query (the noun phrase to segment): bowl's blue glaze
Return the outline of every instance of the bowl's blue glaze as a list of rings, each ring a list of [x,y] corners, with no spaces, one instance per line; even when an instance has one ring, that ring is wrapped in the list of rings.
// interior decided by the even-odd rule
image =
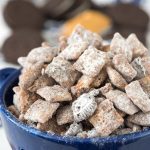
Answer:
[[[150,130],[148,129],[144,131],[139,132],[125,135],[111,137],[99,138],[85,138],[85,139],[73,137],[64,137],[56,135],[52,135],[45,132],[42,132],[38,130],[28,126],[19,121],[7,110],[6,105],[10,105],[12,102],[12,98],[13,94],[12,89],[13,86],[17,85],[18,79],[19,73],[20,75],[20,70],[9,69],[5,69],[0,71],[0,113],[3,125],[5,129],[8,140],[13,150],[51,150],[49,149],[56,150],[110,150],[149,150],[150,148]]]

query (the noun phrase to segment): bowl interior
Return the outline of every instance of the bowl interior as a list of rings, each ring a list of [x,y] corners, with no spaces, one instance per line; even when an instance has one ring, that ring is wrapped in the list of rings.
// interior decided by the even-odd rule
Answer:
[[[19,121],[9,112],[8,113],[7,107],[13,104],[13,95],[14,93],[12,89],[13,87],[18,85],[18,78],[20,74],[20,72],[22,71],[18,70],[10,76],[7,80],[3,86],[1,90],[2,97],[3,97],[2,101],[2,105],[4,105],[4,110],[3,110],[6,115],[9,119],[11,121],[19,127],[26,131],[32,133],[30,134],[35,134],[35,135],[46,139],[55,141],[59,141],[59,143],[73,143],[71,142],[80,143],[90,143],[94,141],[100,143],[98,142],[105,143],[112,143],[117,142],[121,143],[122,141],[122,140],[126,139],[127,144],[130,140],[130,142],[136,139],[140,138],[144,136],[150,135],[150,129],[145,129],[147,130],[137,132],[124,135],[115,136],[91,138],[87,138],[71,137],[65,137],[57,135],[48,134],[47,132],[43,132],[29,126]]]

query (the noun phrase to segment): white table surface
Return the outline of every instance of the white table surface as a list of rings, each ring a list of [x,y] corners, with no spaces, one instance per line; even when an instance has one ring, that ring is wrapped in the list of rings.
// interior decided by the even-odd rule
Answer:
[[[7,37],[11,34],[11,31],[7,26],[3,19],[2,14],[3,8],[5,4],[6,4],[8,0],[0,0],[0,46],[1,48],[2,44]],[[3,128],[1,126],[0,128],[0,150],[11,150],[10,146],[6,138],[6,136]],[[2,55],[0,53],[0,69],[7,67],[17,67],[17,66],[4,62]],[[150,2],[149,0],[145,0],[146,4],[145,2],[145,7],[148,13],[150,14]],[[147,42],[149,46],[150,49],[150,34],[148,34]]]

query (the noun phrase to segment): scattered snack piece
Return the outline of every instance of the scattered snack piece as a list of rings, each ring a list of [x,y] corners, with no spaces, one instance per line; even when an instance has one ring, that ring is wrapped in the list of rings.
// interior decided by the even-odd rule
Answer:
[[[35,82],[31,85],[32,86],[27,89],[31,92],[36,92],[37,90],[42,88],[46,86],[50,86],[54,85],[55,81],[50,77],[49,77],[46,75],[40,75],[42,76],[38,77],[38,79],[34,81]]]
[[[74,136],[80,132],[82,132],[82,125],[77,123],[73,123],[73,125],[72,123],[67,131],[66,130],[65,136]]]
[[[88,46],[88,43],[84,42],[80,43],[81,44],[77,43],[72,43],[65,48],[59,55],[60,56],[68,60],[74,60],[78,59],[81,54],[85,51]]]
[[[46,74],[51,77],[55,79],[57,83],[58,82],[61,86],[68,88],[69,88],[74,84],[77,79],[78,75],[78,72],[75,70],[73,68],[70,62],[60,57],[55,57],[52,62],[48,65],[45,71]]]
[[[148,96],[143,90],[139,82],[140,81],[135,80],[137,81],[133,81],[125,87],[125,92],[126,90],[127,95],[132,101],[135,105],[139,107],[143,112],[147,112],[150,111],[150,100]]]
[[[60,125],[67,124],[68,123],[72,123],[74,121],[73,112],[71,108],[71,105],[65,105],[67,106],[60,107],[57,111],[56,116],[57,124]]]
[[[8,109],[12,114],[18,118],[20,114],[19,110],[17,109],[15,105],[10,105],[8,108]]]
[[[92,77],[96,77],[99,74],[103,67],[107,62],[107,58],[106,53],[96,49],[95,47],[89,46],[90,47],[86,50],[84,52],[74,64],[74,68],[80,72],[81,72],[85,75]]]
[[[141,112],[139,112],[133,115],[128,117],[128,120],[133,123],[138,125],[145,126],[150,126],[150,112],[145,113]]]
[[[126,39],[123,38],[119,33],[115,33],[110,45],[110,50],[114,55],[118,54],[122,54],[122,55],[126,56],[126,57],[130,63],[132,60],[132,50],[130,44],[127,43]]]
[[[120,54],[116,55],[113,57],[113,63],[115,67],[122,75],[128,82],[132,81],[136,76],[137,75],[137,71],[133,68],[131,64],[130,65],[127,59],[124,55]]]
[[[38,94],[42,97],[47,101],[54,102],[70,101],[72,100],[71,94],[67,91],[69,90],[58,85],[53,85],[55,86],[46,86],[37,90],[37,94]]]
[[[127,114],[132,115],[138,112],[139,110],[132,102],[124,92],[117,90],[111,90],[107,93],[106,94],[106,98],[109,99],[114,103],[115,107],[124,112]]]
[[[127,84],[126,80],[114,69],[110,66],[108,66],[107,69],[107,73],[112,84],[118,88],[122,90],[124,90],[124,89]]]
[[[97,34],[90,31],[86,29],[82,26],[81,25],[77,25],[74,29],[71,35],[70,36],[69,38],[68,36],[68,44],[75,43],[88,42],[88,45],[95,46],[93,47],[99,48],[102,44],[102,37],[101,39],[100,35]]]
[[[19,86],[20,86],[24,89],[28,89],[34,82],[41,74],[42,66],[43,68],[43,63],[39,62],[37,62],[37,63],[29,67],[30,68],[23,69],[22,73],[19,78]]]
[[[139,82],[142,88],[146,94],[150,97],[150,75],[149,75],[145,77],[140,79]]]
[[[113,106],[113,103],[108,100],[108,99],[104,101],[99,104],[96,111],[93,116],[89,118],[90,123],[92,123],[98,133],[102,136],[107,136],[117,129],[118,127],[122,125],[124,120],[123,119],[117,112]]]
[[[77,122],[79,122],[86,119],[91,116],[92,116],[92,115],[96,109],[97,107],[97,102],[96,104],[95,99],[94,95],[93,95],[89,93],[84,93],[86,94],[83,94],[76,100],[72,103],[72,107],[74,119]]]
[[[40,100],[38,100],[32,104],[25,114],[24,118],[27,120],[30,120],[34,122],[44,123],[48,121],[48,120],[52,118],[53,115],[59,106],[59,103],[51,103],[47,101],[45,101],[38,99]]]
[[[133,58],[134,58],[145,55],[148,51],[148,49],[140,42],[135,34],[130,34],[127,39],[127,42],[131,47],[133,54]]]

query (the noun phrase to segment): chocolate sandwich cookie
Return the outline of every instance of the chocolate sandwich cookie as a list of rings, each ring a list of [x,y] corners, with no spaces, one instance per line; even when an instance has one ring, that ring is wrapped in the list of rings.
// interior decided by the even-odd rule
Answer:
[[[44,5],[42,9],[45,14],[50,18],[55,19],[62,19],[63,15],[75,4],[76,0],[48,0],[46,4]]]
[[[10,27],[14,29],[23,28],[30,28],[37,29],[42,28],[45,18],[40,9],[36,8],[31,2],[23,0],[13,0],[9,1],[4,10],[4,16],[5,20]]]
[[[40,46],[43,41],[43,39],[39,31],[38,31],[31,29],[19,29],[12,33],[12,34],[4,43],[2,47],[2,52],[4,55],[6,61],[9,62],[13,63],[17,63],[17,58],[21,56],[26,56],[30,50],[36,47]]]
[[[118,4],[113,6],[108,9],[108,13],[112,18],[116,24],[122,25],[128,27],[132,27],[147,28],[148,22],[149,22],[149,18],[145,11],[140,8],[136,5],[128,4]]]

